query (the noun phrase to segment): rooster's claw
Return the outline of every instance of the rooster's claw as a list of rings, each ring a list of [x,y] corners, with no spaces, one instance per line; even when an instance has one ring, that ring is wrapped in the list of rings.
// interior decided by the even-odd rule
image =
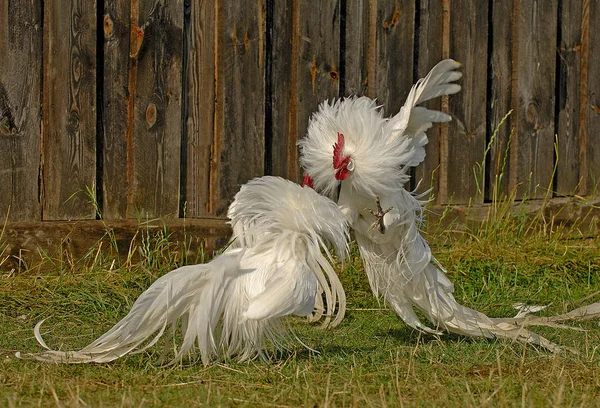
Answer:
[[[395,207],[391,206],[384,211],[381,206],[380,198],[377,194],[376,198],[376,204],[377,210],[375,211],[369,208],[365,208],[365,210],[375,217],[376,221],[373,223],[369,229],[369,233],[370,232],[377,227],[380,233],[384,235],[386,228],[383,219],[385,215]]]

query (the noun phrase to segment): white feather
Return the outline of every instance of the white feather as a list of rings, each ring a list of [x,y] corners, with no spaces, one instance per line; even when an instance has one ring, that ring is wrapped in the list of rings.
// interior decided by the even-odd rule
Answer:
[[[180,326],[182,341],[172,361],[178,361],[190,353],[197,352],[204,364],[229,356],[244,361],[261,354],[269,341],[279,350],[285,347],[290,338],[283,324],[281,317],[292,314],[303,316],[312,315],[316,305],[322,307],[312,316],[314,320],[326,312],[327,316],[325,324],[338,325],[345,313],[345,295],[340,282],[329,262],[326,241],[331,242],[338,253],[342,255],[347,251],[347,221],[334,202],[307,188],[277,177],[265,177],[251,181],[241,188],[230,208],[229,214],[234,232],[232,245],[208,264],[181,267],[161,277],[137,299],[129,313],[105,334],[79,351],[54,351],[47,346],[41,335],[41,322],[36,325],[34,332],[37,340],[48,351],[22,356],[43,361],[78,363],[110,361],[129,353],[142,351],[154,345],[171,325],[174,334]],[[322,292],[325,296],[326,309],[323,311],[323,300],[315,300]]]
[[[453,83],[462,75],[454,70],[461,65],[451,60],[445,60],[436,65],[429,74],[412,88],[401,111],[389,120],[385,120],[381,111],[371,99],[353,97],[322,104],[310,120],[307,137],[300,141],[301,155],[300,161],[307,173],[311,176],[316,189],[333,198],[336,194],[338,185],[333,167],[333,146],[340,131],[346,138],[343,155],[351,158],[355,168],[342,183],[338,201],[339,207],[349,219],[356,238],[370,283],[375,294],[383,297],[403,320],[413,328],[431,333],[438,333],[444,330],[469,336],[504,337],[541,346],[557,351],[560,347],[525,328],[532,325],[543,325],[561,327],[555,320],[529,316],[494,320],[475,310],[460,305],[453,297],[454,287],[445,274],[445,270],[433,256],[427,243],[419,233],[422,216],[422,201],[402,187],[409,178],[407,169],[424,161],[427,138],[425,131],[436,122],[447,122],[451,117],[444,113],[430,110],[416,105],[432,98],[458,92],[461,87]],[[375,209],[375,195],[380,197],[382,209],[393,208],[383,217],[384,233],[372,227],[377,220],[367,208]],[[567,317],[583,315],[587,318],[600,315],[600,306],[593,305]],[[429,327],[421,322],[414,311],[415,307],[423,312],[433,326]]]

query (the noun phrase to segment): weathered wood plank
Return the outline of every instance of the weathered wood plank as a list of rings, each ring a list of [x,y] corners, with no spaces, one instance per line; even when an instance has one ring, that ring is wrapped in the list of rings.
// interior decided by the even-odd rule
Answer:
[[[132,170],[128,164],[128,156],[132,154],[132,140],[129,111],[131,102],[133,98],[128,89],[131,70],[129,54],[130,46],[130,1],[108,0],[104,4],[103,19],[104,53],[103,70],[104,76],[102,94],[103,141],[102,162],[102,216],[106,219],[122,219],[127,217],[127,199],[131,185]]]
[[[466,0],[455,0],[451,2],[450,19],[450,55],[463,64],[462,91],[449,97],[449,111],[453,118],[449,125],[448,138],[448,177],[447,184],[449,201],[458,204],[473,202],[483,202],[483,196],[485,179],[483,170],[478,167],[483,164],[486,144],[486,124],[487,58],[488,6],[487,2],[474,2]]]
[[[320,2],[317,14],[313,4],[306,2],[274,2],[273,48],[272,145],[272,173],[284,176],[292,180],[301,181],[302,173],[298,163],[298,154],[297,141],[305,135],[309,119],[312,113],[316,111],[320,102],[339,96],[340,76],[340,6],[339,2]],[[280,39],[276,38],[282,30],[286,34]],[[286,47],[290,49],[280,54]]]
[[[443,10],[442,3],[437,0],[422,0],[420,3],[419,18],[416,22],[416,30],[415,49],[417,67],[416,72],[417,79],[424,77],[435,64],[444,59],[443,48]],[[415,169],[414,176],[415,182],[420,184],[417,191],[421,193],[432,188],[431,194],[440,202],[446,199],[439,196],[440,153],[441,135],[442,126],[447,128],[448,124],[434,126],[427,133],[429,141],[425,148],[427,153],[424,162]],[[442,110],[441,97],[424,103],[427,108],[437,110]]]
[[[295,79],[297,92],[292,97],[297,108],[294,112],[290,112],[294,117],[290,126],[290,132],[294,135],[293,139],[297,140],[305,136],[310,116],[315,112],[322,101],[338,97],[340,81],[339,75],[340,57],[340,2],[321,2],[318,13],[316,13],[313,5],[307,2],[298,2],[297,19],[298,31],[293,34],[298,37],[294,40],[297,47],[293,52],[295,59],[291,62],[295,70]],[[300,181],[302,175],[297,164],[297,147],[291,147],[290,162],[288,177],[293,180]]]
[[[560,33],[558,52],[559,76],[556,80],[558,84],[558,94],[556,95],[558,107],[558,158],[556,174],[556,193],[560,195],[572,195],[577,193],[581,177],[580,170],[580,148],[579,144],[580,122],[580,91],[581,69],[581,49],[582,7],[581,2],[562,1],[561,15],[559,15]]]
[[[413,73],[414,69],[413,58],[415,22],[415,2],[411,0],[382,0],[370,2],[352,0],[347,3],[346,22],[345,82],[347,95],[356,93],[374,98],[383,106],[388,116],[396,114],[402,106],[413,82]]]
[[[5,220],[8,213],[10,220],[23,221],[40,220],[40,210],[38,186],[39,175],[41,102],[42,48],[42,21],[40,1],[14,1],[0,0],[0,220]]]
[[[129,56],[135,60],[135,96],[134,105],[133,182],[130,207],[127,216],[155,217],[160,216],[178,216],[179,207],[180,177],[181,135],[182,129],[181,116],[183,41],[183,6],[175,0],[161,2],[145,0],[139,2],[139,10],[132,6],[132,32]]]
[[[196,219],[156,220],[141,224],[135,220],[104,221],[94,220],[70,222],[58,221],[8,223],[4,233],[4,238],[8,244],[3,254],[1,270],[9,270],[16,267],[36,266],[43,259],[50,257],[54,262],[69,259],[78,259],[102,242],[104,252],[110,251],[114,254],[128,255],[129,251],[139,247],[142,235],[154,236],[159,232],[165,231],[169,236],[169,241],[174,244],[185,245],[185,249],[194,252],[203,248],[208,256],[226,244],[231,231],[225,219]],[[139,259],[140,253],[134,253],[134,259]],[[111,236],[115,238],[115,242],[111,242]],[[49,263],[48,268],[54,267]],[[4,257],[9,257],[6,262]],[[113,248],[116,242],[117,248]]]
[[[188,56],[185,60],[184,72],[186,86],[183,90],[186,102],[184,116],[186,120],[185,126],[186,144],[186,181],[185,185],[186,215],[190,217],[202,217],[210,214],[211,152],[213,138],[215,110],[215,37],[215,0],[207,1],[189,1],[189,23],[185,28],[185,33]]]
[[[216,72],[217,80],[215,130],[212,149],[210,213],[219,216],[225,215],[228,207],[240,185],[255,177],[263,174],[264,170],[265,58],[265,14],[266,0],[262,0],[251,4],[246,3],[218,4],[216,21],[218,29],[217,60],[218,66]]]
[[[517,185],[517,197],[542,198],[547,195],[547,188],[552,188],[554,136],[555,70],[556,56],[557,0],[520,1],[520,11],[517,15],[518,23],[518,37],[515,41],[518,47],[516,75],[517,87],[516,104],[513,108],[518,112],[512,146],[515,153],[516,165],[511,187]]]
[[[510,1],[501,1],[499,2],[490,2],[492,17],[490,32],[492,42],[489,59],[490,63],[488,78],[490,82],[490,93],[487,99],[487,105],[489,122],[487,131],[490,139],[496,130],[496,137],[491,143],[486,172],[486,182],[489,187],[485,198],[489,200],[509,195],[509,175],[511,163],[509,159],[510,137],[516,115],[511,114],[501,127],[500,124],[505,115],[510,112],[512,100],[513,62],[513,20],[514,4]]]
[[[95,217],[95,210],[83,190],[95,186],[96,163],[96,2],[73,2],[65,0],[47,0],[44,5],[44,68],[43,91],[42,164],[42,192],[43,220],[89,219]]]
[[[506,213],[498,214],[498,207],[493,204],[430,206],[427,216],[425,229],[431,232],[442,231],[451,224],[453,233],[463,229],[472,232],[485,227],[485,222],[493,222],[499,219],[503,220],[509,217],[519,217],[522,223],[527,224],[523,217],[531,220],[542,213],[545,220],[553,220],[553,225],[577,225],[577,229],[585,236],[595,236],[600,226],[600,197],[589,198],[573,197],[556,197],[548,199],[534,200],[513,203]]]
[[[368,67],[371,66],[371,71],[375,70],[376,35],[377,1],[355,0],[347,0],[346,3],[344,32],[339,35],[344,35],[345,41],[345,47],[344,58],[345,69],[344,78],[340,79],[344,81],[344,96],[348,96],[353,95],[375,97],[375,81],[372,81],[371,90],[368,86]]]
[[[3,235],[8,245],[4,254],[9,259],[1,264],[0,270],[8,270],[19,267],[36,266],[41,258],[41,251],[54,260],[77,259],[102,242],[102,248],[111,248],[111,243],[106,233],[110,229],[115,238],[119,254],[126,255],[131,248],[138,246],[141,234],[154,233],[166,230],[172,243],[186,243],[186,248],[194,253],[201,247],[209,255],[224,246],[231,233],[230,227],[224,219],[205,218],[201,219],[156,220],[141,224],[134,220],[105,221],[95,220],[71,222],[54,221],[38,222],[9,222]],[[516,204],[510,208],[510,215],[521,217],[525,214],[531,217],[542,211],[547,219],[554,219],[557,224],[578,222],[582,231],[594,233],[600,226],[600,198],[585,200],[574,198],[554,198],[548,201],[539,200]],[[452,224],[458,231],[462,226],[475,227],[494,216],[495,205],[479,204],[472,206],[431,206],[428,212],[427,225],[434,226]]]
[[[344,42],[346,47],[344,55],[345,73],[343,94],[347,95],[358,94],[375,98],[383,106],[386,116],[392,116],[400,110],[413,83],[414,64],[413,60],[415,40],[415,2],[411,0],[385,0],[373,1],[351,0],[346,3]]]
[[[378,0],[377,5],[376,36],[377,40],[375,81],[376,85],[376,95],[378,102],[384,106],[387,115],[397,114],[403,105],[413,83],[414,61],[415,0]]]
[[[586,44],[587,48],[582,54],[582,74],[582,84],[586,84],[583,90],[585,97],[585,104],[582,100],[582,106],[585,113],[581,119],[586,128],[586,133],[581,135],[580,145],[586,147],[581,151],[585,156],[585,167],[582,166],[582,173],[586,179],[584,194],[597,194],[600,183],[600,62],[597,58],[600,58],[600,0],[583,0],[584,20],[583,30],[589,38],[582,38],[582,43]],[[585,63],[585,72],[583,69]]]
[[[292,171],[295,175],[297,163],[296,133],[295,126],[297,107],[297,67],[291,62],[296,60],[298,55],[298,2],[291,0],[285,1],[274,1],[272,11],[272,36],[271,49],[269,53],[271,65],[269,83],[270,97],[270,115],[271,122],[266,130],[269,134],[265,142],[271,144],[265,148],[270,149],[270,156],[266,159],[269,173],[276,176],[287,177]]]

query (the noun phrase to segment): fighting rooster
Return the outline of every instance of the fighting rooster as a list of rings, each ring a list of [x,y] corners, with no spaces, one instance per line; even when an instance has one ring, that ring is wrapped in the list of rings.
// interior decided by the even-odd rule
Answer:
[[[494,319],[458,303],[453,296],[454,288],[443,268],[432,255],[429,246],[419,232],[423,211],[421,199],[404,188],[410,177],[409,169],[424,161],[427,137],[425,132],[435,123],[451,121],[450,115],[416,105],[436,97],[454,94],[462,88],[454,82],[461,78],[460,64],[452,60],[443,60],[412,87],[400,112],[391,118],[384,118],[382,111],[373,100],[365,97],[351,97],[322,103],[310,120],[307,136],[299,142],[301,153],[300,161],[307,174],[305,182],[332,199],[336,199],[341,210],[348,218],[354,231],[369,281],[374,293],[383,297],[404,322],[416,329],[430,333],[439,333],[443,330],[469,336],[502,337],[539,345],[557,351],[559,346],[524,328],[530,325],[554,325],[575,316],[584,315],[589,318],[598,312],[597,304],[550,320],[523,314],[516,318]],[[415,313],[413,307],[420,309],[434,326],[424,325]]]
[[[332,256],[325,242],[330,242],[342,258],[347,249],[347,222],[334,202],[307,188],[277,177],[263,177],[249,182],[241,188],[227,212],[234,232],[231,244],[223,253],[207,264],[184,266],[161,277],[137,299],[129,313],[105,334],[79,351],[56,351],[49,348],[41,337],[40,321],[34,331],[37,340],[48,351],[22,356],[44,361],[77,363],[110,361],[132,352],[140,352],[154,345],[170,326],[173,334],[180,328],[181,344],[172,361],[178,361],[195,350],[204,364],[226,357],[248,360],[264,353],[265,345],[270,342],[277,350],[284,349],[295,336],[290,335],[281,317],[293,314],[308,317],[314,321],[326,314],[325,325],[338,325],[345,313],[345,295],[341,284],[330,263]],[[165,353],[171,349],[166,341]]]

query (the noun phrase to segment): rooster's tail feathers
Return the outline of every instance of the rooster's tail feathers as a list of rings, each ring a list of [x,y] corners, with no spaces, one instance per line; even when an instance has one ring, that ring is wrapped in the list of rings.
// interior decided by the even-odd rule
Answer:
[[[136,300],[129,313],[108,331],[89,345],[78,351],[51,351],[42,338],[41,327],[43,321],[37,324],[34,331],[36,339],[47,351],[35,354],[27,354],[22,357],[43,361],[76,363],[93,362],[101,363],[111,361],[131,352],[141,352],[155,344],[164,333],[168,326],[177,327],[178,321],[182,322],[181,329],[183,340],[174,360],[179,360],[196,346],[204,363],[208,363],[218,353],[220,345],[216,328],[226,303],[232,301],[230,294],[233,288],[232,283],[238,269],[239,261],[242,251],[237,250],[230,253],[225,253],[207,264],[181,267],[161,277]]]

